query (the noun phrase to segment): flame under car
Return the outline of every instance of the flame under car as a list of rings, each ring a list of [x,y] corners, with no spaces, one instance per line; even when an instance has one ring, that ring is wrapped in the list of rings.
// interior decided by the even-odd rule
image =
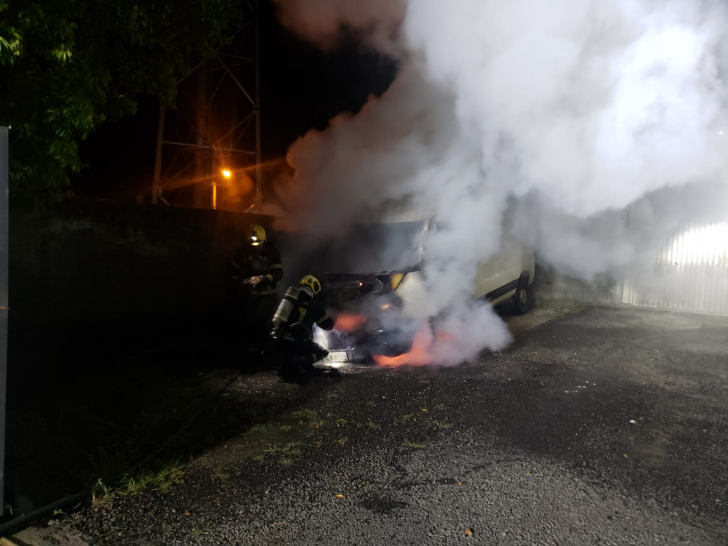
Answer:
[[[433,218],[422,221],[393,222],[360,226],[336,245],[329,246],[319,259],[328,272],[320,275],[323,285],[322,299],[325,306],[338,317],[336,326],[332,332],[316,331],[316,341],[329,350],[330,354],[322,364],[335,366],[347,363],[370,364],[377,362],[375,357],[396,357],[411,351],[418,332],[433,325],[434,318],[429,316],[428,295],[422,264],[428,239],[438,228]],[[524,313],[531,307],[534,297],[535,258],[533,251],[517,241],[506,236],[498,253],[478,266],[471,292],[474,299],[486,300],[495,305],[512,301],[517,313]]]
[[[395,356],[411,351],[417,320],[403,314],[403,302],[396,292],[397,286],[405,276],[405,271],[389,274],[357,274],[322,275],[322,281],[325,287],[323,299],[325,305],[336,313],[337,318],[335,328],[328,333],[318,329],[315,334],[316,341],[331,352],[325,363],[332,364],[338,363],[372,364],[376,355]]]

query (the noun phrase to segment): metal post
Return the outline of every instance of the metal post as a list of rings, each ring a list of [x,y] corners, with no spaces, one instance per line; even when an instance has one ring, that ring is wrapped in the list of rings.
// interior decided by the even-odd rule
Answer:
[[[3,494],[5,482],[5,438],[6,404],[7,351],[8,303],[9,232],[9,213],[8,206],[9,176],[8,157],[9,128],[5,126],[0,126],[0,517],[4,511],[4,498]]]
[[[212,200],[212,190],[209,186],[215,177],[215,163],[221,160],[232,161],[231,165],[256,171],[255,191],[257,203],[262,196],[262,174],[259,44],[260,37],[259,0],[240,1],[244,12],[244,23],[233,35],[230,42],[217,48],[211,58],[202,60],[177,83],[180,84],[197,71],[197,97],[194,103],[182,105],[184,112],[174,108],[165,113],[168,127],[178,129],[181,124],[186,125],[190,132],[185,138],[179,132],[174,139],[165,138],[163,124],[159,124],[158,131],[162,132],[161,147],[158,138],[153,190],[153,202],[169,203],[161,193],[166,189],[174,190],[193,184],[193,207],[210,208]],[[215,119],[222,126],[213,128],[217,131],[214,139],[211,130],[211,112],[216,112],[218,107],[229,114],[221,123],[216,114]],[[165,146],[178,146],[173,160],[165,159],[161,150]],[[176,160],[193,151],[194,156],[179,164]],[[169,182],[184,177],[184,183],[171,187]],[[231,98],[231,93],[242,93],[244,100],[237,96]],[[238,107],[243,109],[241,120],[238,115]],[[229,113],[231,99],[234,107]],[[230,141],[226,147],[221,143]],[[256,163],[252,164],[253,155]],[[240,74],[241,66],[244,74]]]
[[[212,209],[215,210],[217,209],[217,186],[214,182],[212,185]]]
[[[201,147],[206,145],[207,125],[207,98],[208,76],[208,63],[206,62],[200,66],[198,74],[197,105],[197,145]],[[206,149],[198,148],[196,152],[195,184],[194,189],[194,206],[198,208],[202,208],[207,206],[205,196],[207,185],[207,170],[206,166],[208,153]]]
[[[260,117],[261,111],[260,86],[260,23],[259,0],[255,0],[255,104],[256,136],[256,206],[261,206],[261,186],[262,182],[261,163],[261,121]]]
[[[152,198],[151,200],[152,204],[157,204],[160,190],[160,185],[162,161],[162,147],[164,131],[165,109],[161,105],[159,109],[158,130],[156,146],[155,166],[152,193]]]

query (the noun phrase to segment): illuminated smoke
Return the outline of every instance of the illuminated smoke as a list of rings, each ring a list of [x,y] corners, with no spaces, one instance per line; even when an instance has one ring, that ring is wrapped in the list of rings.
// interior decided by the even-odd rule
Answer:
[[[343,29],[358,32],[364,43],[394,55],[398,48],[395,43],[395,34],[404,16],[406,4],[405,0],[367,0],[363,1],[331,0],[274,0],[279,7],[278,14],[282,24],[310,42],[324,48],[335,46],[341,37]]]
[[[511,230],[534,245],[542,261],[587,280],[601,272],[617,271],[644,261],[653,245],[687,218],[716,213],[716,201],[728,197],[722,173],[726,171],[726,90],[724,78],[728,16],[723,2],[694,0],[556,0],[552,2],[477,0],[411,0],[402,16],[402,3],[392,3],[393,9],[375,9],[380,2],[277,0],[282,19],[290,28],[323,47],[331,47],[341,26],[360,30],[368,47],[375,45],[398,58],[400,73],[382,98],[372,98],[358,115],[341,114],[322,132],[312,131],[293,145],[288,156],[301,189],[301,219],[313,234],[341,233],[352,222],[372,219],[376,211],[393,199],[437,217],[447,228],[439,231],[427,251],[426,271],[431,298],[427,313],[444,315],[448,331],[462,342],[441,357],[449,363],[474,356],[481,348],[499,349],[509,341],[508,333],[488,309],[469,302],[469,290],[477,265],[498,250],[505,213],[509,213]],[[302,16],[302,5],[325,8],[326,17]]]

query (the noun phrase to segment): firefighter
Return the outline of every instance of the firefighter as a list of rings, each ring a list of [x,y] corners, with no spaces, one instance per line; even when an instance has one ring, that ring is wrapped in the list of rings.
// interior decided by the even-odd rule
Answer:
[[[280,254],[276,247],[267,238],[265,229],[259,225],[250,225],[246,232],[246,244],[235,255],[230,263],[230,277],[232,288],[234,322],[243,328],[243,334],[250,352],[258,355],[263,349],[277,301],[277,283],[283,278],[283,268]]]
[[[328,355],[328,351],[313,341],[313,329],[314,325],[328,331],[333,329],[334,321],[328,314],[316,297],[321,293],[321,282],[312,275],[307,275],[300,280],[298,287],[290,287],[281,301],[274,316],[271,337],[275,340],[281,362],[281,375],[285,378],[300,378],[323,373],[312,365]]]

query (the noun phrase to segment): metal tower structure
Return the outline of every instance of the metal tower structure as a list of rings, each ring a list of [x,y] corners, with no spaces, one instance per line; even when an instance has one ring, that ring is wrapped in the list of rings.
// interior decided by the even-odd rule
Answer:
[[[217,208],[221,188],[237,195],[254,195],[255,202],[247,204],[244,208],[260,203],[262,177],[261,172],[259,26],[259,0],[244,0],[244,24],[234,35],[230,44],[217,49],[212,58],[201,60],[192,72],[179,82],[178,102],[175,109],[160,108],[159,113],[155,165],[152,192],[152,204],[162,202],[168,205],[181,200],[202,208]],[[242,187],[246,181],[251,187]],[[246,175],[254,172],[254,178]]]

